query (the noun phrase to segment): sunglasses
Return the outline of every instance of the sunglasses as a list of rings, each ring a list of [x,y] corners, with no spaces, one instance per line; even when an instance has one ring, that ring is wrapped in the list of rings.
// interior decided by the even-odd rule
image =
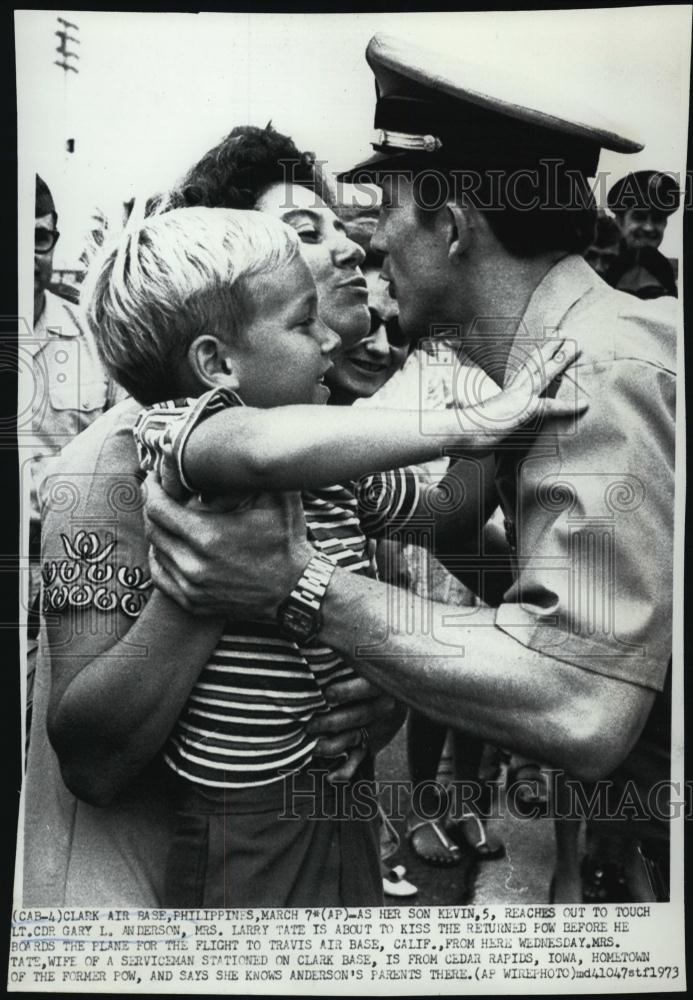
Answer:
[[[384,326],[389,344],[393,347],[398,348],[404,347],[409,343],[409,339],[403,332],[399,324],[398,317],[392,317],[386,321],[375,308],[369,306],[370,321],[370,328],[368,336],[372,336],[379,330],[381,326]]]
[[[44,227],[35,227],[35,253],[40,254],[45,254],[49,252],[53,249],[57,242],[60,234],[58,230],[52,229],[48,229]]]

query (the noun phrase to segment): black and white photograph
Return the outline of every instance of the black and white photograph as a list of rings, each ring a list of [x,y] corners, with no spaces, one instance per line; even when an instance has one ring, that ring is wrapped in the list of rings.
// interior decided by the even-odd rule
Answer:
[[[22,772],[8,989],[39,992],[380,993],[663,992],[685,990],[683,828],[688,801],[683,779],[684,295],[683,225],[693,199],[687,164],[692,6],[451,13],[161,13],[15,10],[18,131],[20,642]]]

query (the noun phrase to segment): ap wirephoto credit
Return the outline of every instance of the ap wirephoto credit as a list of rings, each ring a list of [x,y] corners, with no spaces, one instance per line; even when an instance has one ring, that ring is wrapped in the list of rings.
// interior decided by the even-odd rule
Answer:
[[[684,309],[683,232],[693,193],[686,170],[692,7],[632,7],[463,13],[172,13],[16,10],[19,198],[19,413],[22,767],[8,989],[50,993],[480,994],[685,991],[683,825],[691,807],[683,777]]]

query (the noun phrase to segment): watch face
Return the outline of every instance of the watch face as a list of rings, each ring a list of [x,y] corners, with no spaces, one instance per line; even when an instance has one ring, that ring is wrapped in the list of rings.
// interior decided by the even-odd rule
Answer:
[[[319,616],[315,613],[301,608],[290,598],[279,608],[279,619],[283,628],[293,636],[306,640],[317,634],[320,625]]]

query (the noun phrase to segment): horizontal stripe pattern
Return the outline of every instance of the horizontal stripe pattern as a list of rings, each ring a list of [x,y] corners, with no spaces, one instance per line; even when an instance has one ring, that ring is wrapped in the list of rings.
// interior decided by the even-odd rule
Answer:
[[[264,785],[281,780],[287,771],[296,771],[310,762],[317,740],[306,732],[307,723],[316,715],[330,711],[323,692],[329,685],[358,675],[329,647],[313,645],[302,647],[283,635],[277,624],[264,622],[229,622],[209,661],[202,670],[164,751],[167,764],[185,779],[204,786],[237,788]],[[418,501],[418,480],[408,469],[367,477],[358,484],[336,485],[302,494],[309,541],[318,550],[340,567],[354,572],[375,576],[374,545],[365,536],[384,532],[390,510],[400,524]],[[171,462],[173,446],[184,425],[186,437],[192,431],[189,400],[153,406],[144,411],[134,430],[143,469],[160,469],[165,456]],[[208,415],[195,400],[198,420]]]

